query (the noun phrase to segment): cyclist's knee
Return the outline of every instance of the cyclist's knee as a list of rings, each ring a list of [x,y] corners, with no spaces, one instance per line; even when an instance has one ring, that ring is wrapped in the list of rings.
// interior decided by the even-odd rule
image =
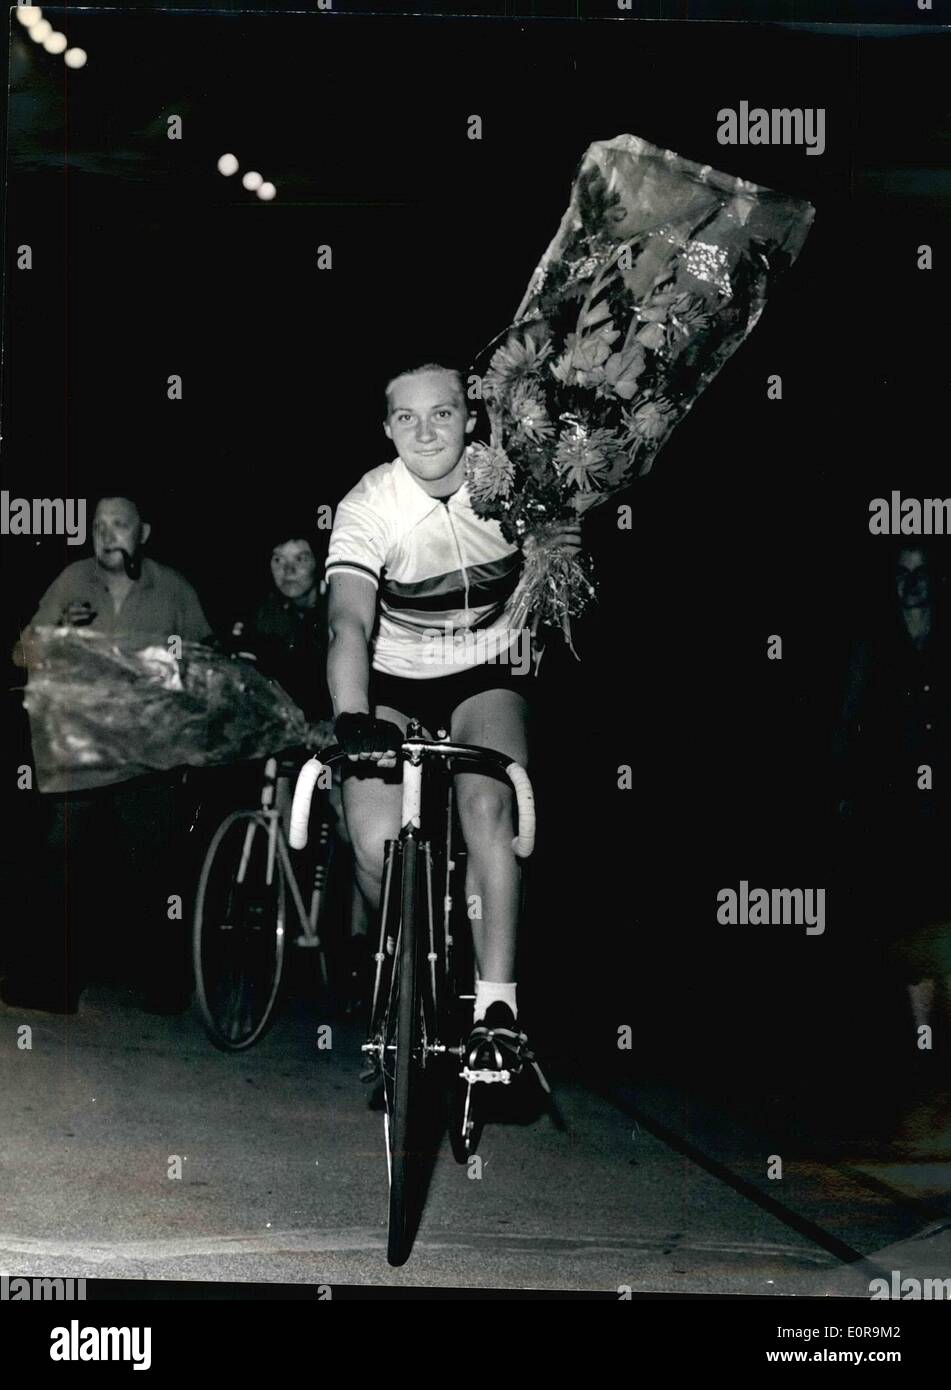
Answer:
[[[457,803],[465,839],[470,843],[474,840],[491,840],[501,832],[510,833],[512,818],[512,798],[508,788],[490,783],[484,787],[470,788],[460,792]]]

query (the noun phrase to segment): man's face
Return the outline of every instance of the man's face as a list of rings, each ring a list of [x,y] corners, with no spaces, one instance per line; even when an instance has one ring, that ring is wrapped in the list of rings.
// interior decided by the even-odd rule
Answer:
[[[317,581],[317,562],[310,545],[306,540],[289,540],[275,547],[271,557],[271,572],[276,588],[286,598],[299,601],[316,593]]]
[[[105,570],[114,573],[123,572],[122,549],[132,557],[150,534],[148,525],[143,523],[135,504],[128,499],[117,497],[100,499],[93,520],[92,534],[94,553],[98,564]]]
[[[467,439],[476,421],[469,413],[455,374],[448,370],[438,369],[405,375],[395,379],[388,387],[389,414],[383,429],[393,442],[402,461],[427,490],[447,479],[459,465]]]
[[[904,611],[929,606],[932,596],[931,575],[927,565],[927,558],[921,550],[910,549],[900,552],[896,569],[896,590],[900,605]]]

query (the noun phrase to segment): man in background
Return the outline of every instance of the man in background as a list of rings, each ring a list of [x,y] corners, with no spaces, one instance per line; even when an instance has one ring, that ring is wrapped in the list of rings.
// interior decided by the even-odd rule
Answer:
[[[177,773],[156,773],[137,765],[96,767],[43,769],[39,787],[48,825],[44,850],[7,952],[15,957],[0,990],[0,996],[9,1006],[73,1014],[93,962],[94,945],[115,964],[118,948],[144,986],[146,1008],[169,1014],[186,1008],[192,993],[187,958],[187,873],[173,855],[177,828]],[[32,645],[38,628],[76,626],[102,632],[130,652],[153,644],[168,648],[170,637],[197,643],[211,638],[211,628],[193,587],[178,573],[144,554],[151,528],[135,498],[114,493],[99,498],[92,525],[93,556],[68,565],[45,592],[13,658],[28,669],[36,663]],[[169,898],[181,898],[181,913],[169,912]],[[107,929],[110,921],[117,933],[110,946]]]

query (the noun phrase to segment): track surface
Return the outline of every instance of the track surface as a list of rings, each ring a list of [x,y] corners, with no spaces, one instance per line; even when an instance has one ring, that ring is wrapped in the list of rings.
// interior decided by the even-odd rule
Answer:
[[[385,1164],[381,1116],[371,1111],[358,1077],[360,1035],[353,1026],[332,1025],[332,1048],[317,1048],[318,1016],[300,1004],[289,1009],[261,1045],[241,1057],[219,1054],[207,1043],[195,1011],[175,1020],[148,1017],[118,988],[99,986],[85,992],[79,1015],[67,1020],[0,1007],[0,1073],[6,1118],[0,1138],[0,1265],[11,1274],[74,1277],[469,1286],[789,1295],[841,1292],[867,1298],[871,1269],[860,1257],[889,1260],[928,1233],[934,1259],[947,1247],[940,1202],[923,1203],[913,1184],[947,1191],[947,1167],[920,1172],[795,1161],[779,1183],[764,1179],[769,1143],[662,1088],[611,1094],[551,1076],[568,1129],[560,1132],[546,1115],[529,1126],[487,1125],[480,1147],[481,1177],[454,1163],[446,1139],[436,1158],[413,1254],[400,1271],[385,1263]],[[31,1049],[16,1045],[23,1023],[32,1027]]]

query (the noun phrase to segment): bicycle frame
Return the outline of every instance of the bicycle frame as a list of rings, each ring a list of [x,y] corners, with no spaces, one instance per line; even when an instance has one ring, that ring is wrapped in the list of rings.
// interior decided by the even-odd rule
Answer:
[[[440,960],[444,979],[448,982],[452,974],[452,874],[456,866],[452,857],[453,813],[453,793],[451,779],[447,788],[445,845],[439,868],[443,876],[443,890],[441,896],[441,919],[437,917],[437,900],[433,893],[434,857],[430,838],[421,838],[422,808],[425,754],[431,749],[420,739],[418,745],[410,748],[407,741],[401,807],[401,826],[397,839],[386,841],[378,948],[373,957],[375,966],[370,1005],[371,1028],[381,1018],[380,990],[387,958],[395,958],[399,945],[402,904],[397,905],[391,899],[394,874],[399,878],[397,864],[409,839],[417,843],[417,872],[420,877],[420,914],[416,930],[427,933],[421,958],[427,964],[426,987],[421,993],[424,1022],[421,1062],[430,1055],[460,1050],[439,1042],[442,991],[438,975]],[[382,1060],[382,1044],[370,1041],[362,1046],[363,1053],[375,1053]],[[438,752],[443,753],[445,745],[439,741]]]
[[[319,950],[323,984],[327,984],[327,968],[317,927],[319,900],[317,893],[313,894],[309,910],[305,905],[282,825],[283,811],[277,804],[277,759],[271,756],[265,764],[265,777],[257,823],[265,822],[268,838],[265,883],[269,888],[273,885],[275,862],[279,858],[283,869],[300,927],[300,935],[296,939],[296,945]],[[245,880],[256,823],[252,821],[247,826],[236,882],[241,885]],[[323,830],[326,839],[326,825]]]
[[[434,910],[432,883],[433,859],[431,839],[423,830],[423,770],[425,757],[439,757],[451,776],[459,763],[504,773],[514,789],[518,807],[518,832],[511,843],[516,856],[527,857],[534,845],[534,805],[530,782],[523,768],[497,752],[440,739],[422,739],[420,722],[411,720],[398,752],[403,766],[399,836],[386,842],[382,909],[368,1035],[361,1051],[372,1060],[370,1072],[382,1081],[389,1186],[388,1259],[392,1265],[404,1263],[412,1243],[410,1208],[414,1200],[408,1176],[416,1140],[412,1117],[419,1084],[430,1063],[453,1054],[463,1065],[455,1067],[466,1086],[464,1110],[458,1129],[450,1120],[454,1154],[460,1162],[460,1145],[471,1155],[476,1123],[469,1118],[473,1082],[510,1078],[470,1071],[466,1065],[467,1034],[452,964],[452,807],[447,797],[446,878],[441,923]],[[304,766],[298,778],[291,818],[290,843],[295,849],[306,845],[310,801],[323,765],[319,756]],[[336,747],[323,754],[325,765],[348,755]]]
[[[392,845],[402,846],[412,838],[423,851],[427,883],[431,895],[431,868],[428,839],[420,839],[424,764],[425,758],[435,756],[444,760],[448,772],[454,773],[456,762],[483,767],[504,774],[515,792],[518,808],[518,833],[513,840],[513,849],[519,858],[527,857],[533,849],[535,824],[534,801],[528,776],[519,764],[496,751],[440,739],[423,739],[419,722],[411,719],[399,751],[403,764],[400,828],[397,841],[388,842],[385,862],[382,910],[382,928],[389,919]],[[299,774],[291,817],[290,842],[292,848],[299,849],[306,845],[310,802],[318,778],[323,768],[347,757],[338,747],[332,747],[303,766]],[[427,956],[429,967],[428,1013],[433,1026],[432,1040],[426,1044],[426,1052],[461,1052],[461,1045],[450,1048],[439,1040],[437,1032],[439,992],[436,979],[436,953],[431,940]],[[448,972],[452,945],[451,920],[452,903],[447,889],[443,897],[443,940],[446,946]],[[378,1003],[380,961],[378,952],[371,1011],[373,1019]],[[447,865],[451,865],[451,810],[447,826]],[[427,915],[431,934],[436,923],[430,896]],[[364,1044],[364,1051],[373,1051],[373,1043]]]
[[[291,808],[280,805],[278,793],[279,783],[277,758],[270,757],[265,764],[265,780],[262,788],[260,816],[266,820],[269,835],[266,880],[268,888],[272,884],[275,858],[279,855],[289,883],[293,903],[299,919],[300,933],[295,942],[299,946],[322,951],[322,944],[317,929],[320,901],[326,877],[326,868],[321,862],[316,871],[309,909],[304,903],[297,875],[288,852],[288,844],[283,825],[286,813]],[[253,827],[249,825],[237,881],[243,882],[253,834]],[[321,849],[329,838],[329,826],[325,820],[321,825]],[[325,985],[327,981],[326,963],[321,959],[321,972]]]
[[[264,821],[268,835],[268,857],[265,882],[268,887],[272,886],[275,861],[279,858],[287,880],[292,900],[297,913],[302,934],[307,938],[307,944],[316,947],[321,946],[315,925],[305,905],[290,856],[286,839],[280,826],[280,814],[276,809],[258,811],[259,822]],[[236,880],[237,884],[243,884],[255,828],[250,822],[246,831],[241,863]]]

